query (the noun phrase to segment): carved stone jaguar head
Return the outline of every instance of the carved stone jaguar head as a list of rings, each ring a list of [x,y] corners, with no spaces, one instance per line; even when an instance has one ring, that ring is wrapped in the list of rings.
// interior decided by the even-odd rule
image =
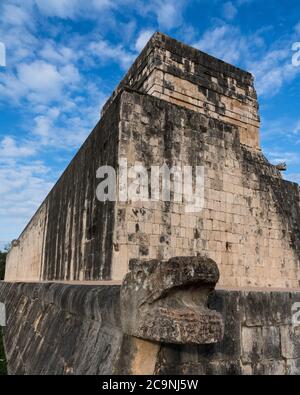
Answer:
[[[123,331],[129,335],[148,340],[162,343],[187,344],[205,344],[216,343],[223,338],[224,330],[222,318],[220,314],[208,308],[208,298],[219,279],[219,271],[215,262],[208,258],[200,256],[196,257],[183,257],[173,258],[166,262],[161,262],[157,260],[146,262],[135,260],[130,260],[130,271],[125,277],[121,290],[121,310]]]

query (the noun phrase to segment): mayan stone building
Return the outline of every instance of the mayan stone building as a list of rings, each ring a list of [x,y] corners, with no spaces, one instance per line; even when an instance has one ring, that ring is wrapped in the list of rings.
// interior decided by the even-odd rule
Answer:
[[[11,373],[105,373],[300,374],[300,329],[293,320],[293,310],[300,298],[300,197],[298,184],[285,181],[277,167],[267,161],[260,148],[258,104],[253,75],[157,32],[151,39],[102,109],[101,119],[13,246],[8,256],[5,283],[0,284],[0,300],[7,304],[8,323],[5,334],[6,349]],[[96,191],[99,180],[96,176],[98,167],[106,165],[113,166],[120,178],[120,162],[125,157],[129,166],[139,163],[148,169],[152,166],[201,166],[204,170],[204,208],[195,213],[186,213],[184,201],[98,201]],[[45,357],[50,346],[52,351],[50,363]],[[59,339],[55,338],[58,330],[64,335]]]

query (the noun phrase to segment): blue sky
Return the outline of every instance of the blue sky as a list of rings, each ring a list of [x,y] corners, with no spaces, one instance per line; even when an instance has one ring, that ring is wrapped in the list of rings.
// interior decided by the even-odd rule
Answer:
[[[267,157],[273,162],[286,161],[289,169],[285,177],[300,183],[300,67],[292,66],[292,44],[300,41],[300,0],[279,1],[243,0],[222,1],[216,0],[169,1],[149,0],[0,0],[0,41],[6,45],[6,67],[0,67],[0,246],[18,236],[72,157],[98,120],[101,107],[114,88],[153,32],[158,30],[254,73],[260,102],[262,147]]]

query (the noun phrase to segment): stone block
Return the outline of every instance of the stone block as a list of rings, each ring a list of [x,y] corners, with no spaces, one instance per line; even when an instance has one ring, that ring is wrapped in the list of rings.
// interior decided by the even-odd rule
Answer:
[[[262,331],[263,351],[263,355],[264,359],[269,360],[279,360],[281,357],[281,351],[280,332],[280,328],[275,326],[271,326],[269,327],[263,327]]]
[[[281,326],[280,331],[281,329],[281,338],[282,356],[287,359],[299,359],[300,357],[300,327],[294,327],[291,325],[284,325],[286,326]]]
[[[288,359],[286,363],[287,367],[287,374],[290,375],[294,375],[299,376],[300,374],[300,360],[299,358],[297,359]]]
[[[252,374],[255,375],[261,375],[272,376],[285,375],[286,373],[286,368],[285,361],[281,360],[282,361],[275,360],[271,361],[268,361],[252,365]]]
[[[262,328],[258,327],[242,327],[242,332],[241,336],[242,340],[242,359],[243,363],[254,363],[262,360],[263,356],[263,345]]]

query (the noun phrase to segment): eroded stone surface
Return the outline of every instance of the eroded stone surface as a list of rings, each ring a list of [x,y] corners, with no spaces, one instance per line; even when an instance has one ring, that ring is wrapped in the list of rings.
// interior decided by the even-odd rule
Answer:
[[[283,356],[288,359],[300,359],[300,325],[297,327],[296,327],[288,325],[281,327],[281,334],[282,352]]]
[[[292,335],[297,333],[291,322],[287,325],[286,314],[280,307],[284,303],[291,312],[293,304],[300,299],[300,293],[274,292],[215,291],[209,298],[209,307],[216,310],[224,319],[225,335],[220,342],[213,344],[169,344],[143,340],[123,333],[120,318],[120,286],[90,286],[55,284],[0,283],[0,302],[7,305],[7,326],[4,330],[4,340],[10,374],[154,374],[210,374],[233,375],[250,374],[271,375],[276,374],[299,375],[300,369],[300,360],[297,356],[298,338]],[[257,299],[257,329],[247,324],[247,317]],[[289,344],[282,345],[278,351],[278,335],[280,331]],[[263,296],[265,302],[264,311],[258,302]],[[267,314],[271,317],[267,325],[263,323]],[[260,337],[255,340],[254,332]],[[251,336],[244,335],[250,332]]]
[[[257,97],[254,85],[253,76],[249,73],[213,57],[160,33],[156,33],[149,42],[111,97],[103,108],[102,113],[104,113],[120,90],[126,86],[130,87],[167,101],[206,115],[212,118],[228,122],[237,126],[242,144],[259,150],[259,121]]]
[[[234,287],[300,288],[300,197],[298,185],[283,180],[278,167],[270,164],[259,149],[259,120],[257,99],[252,75],[159,33],[154,35],[105,106],[99,122],[12,248],[7,259],[6,281],[121,280],[128,271],[128,262],[134,259],[121,291],[120,310],[120,287],[50,284],[0,283],[0,300],[7,305],[8,325],[5,331],[5,342],[10,372],[24,374],[102,374],[106,373],[237,374],[299,374],[299,329],[292,326],[292,305],[299,302],[300,294],[285,292],[220,291],[209,296],[219,278],[218,265],[221,274],[220,285]],[[139,163],[148,169],[152,166],[202,166],[204,170],[204,207],[192,214],[187,213],[185,202],[99,202],[96,198],[96,169],[105,164],[118,169],[120,158],[126,158],[129,166]],[[175,256],[194,256],[190,258],[170,259]]]
[[[130,266],[131,270],[125,277],[121,291],[121,311],[123,328],[124,332],[130,335],[163,343],[192,344],[205,344],[218,342],[223,336],[223,325],[221,316],[216,312],[207,308],[208,298],[219,278],[219,272],[216,264],[210,259],[199,256],[197,257],[189,257],[173,258],[166,262],[154,261],[147,262],[131,261]]]
[[[167,260],[175,256],[206,255],[217,263],[221,274],[220,285],[234,287],[298,288],[300,279],[299,261],[300,255],[300,210],[299,185],[283,180],[277,168],[269,163],[257,147],[253,122],[258,122],[256,95],[252,75],[162,35],[158,34],[151,40],[105,108],[102,118],[20,237],[18,245],[13,248],[8,257],[6,279],[11,281],[70,280],[122,280],[127,271],[130,259],[151,260]],[[152,166],[202,166],[204,170],[204,208],[195,213],[187,213],[185,202],[148,201],[144,202],[98,202],[96,196],[96,169],[102,165],[110,165],[117,169],[121,158],[127,158],[129,168],[139,162],[148,169]],[[235,116],[227,114],[232,106]],[[129,84],[135,90],[124,87]]]

